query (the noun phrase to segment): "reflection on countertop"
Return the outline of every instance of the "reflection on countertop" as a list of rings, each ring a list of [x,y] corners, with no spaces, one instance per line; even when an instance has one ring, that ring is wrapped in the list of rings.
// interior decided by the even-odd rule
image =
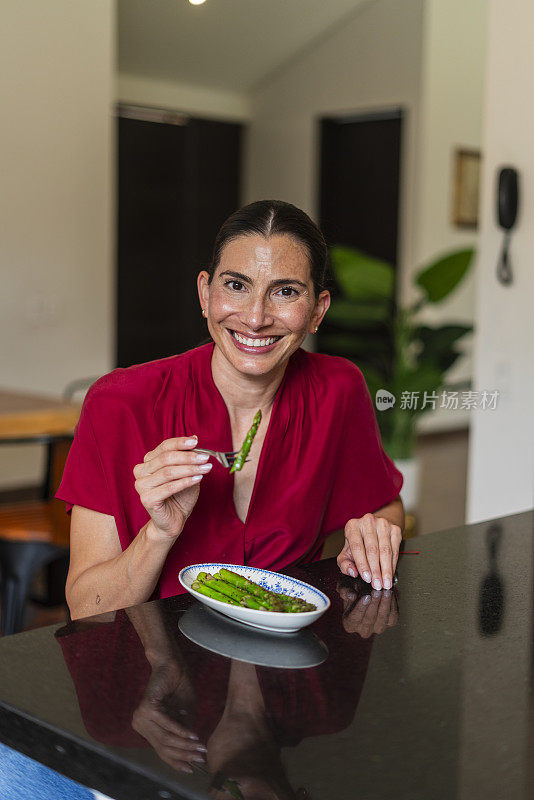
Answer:
[[[191,775],[214,797],[290,798],[307,796],[304,786],[292,788],[281,760],[282,748],[294,747],[306,737],[325,736],[346,729],[352,722],[364,682],[373,639],[365,626],[364,637],[352,633],[358,623],[352,618],[366,616],[373,597],[363,589],[359,607],[355,582],[341,577],[329,562],[316,569],[334,600],[334,613],[328,613],[311,630],[279,635],[252,629],[226,619],[186,598],[150,603],[93,620],[73,623],[55,632],[77,693],[84,725],[94,740],[116,747],[137,748],[152,746],[160,760],[183,775]],[[394,591],[385,596],[376,592],[372,609],[393,609],[392,620],[398,615]]]
[[[0,739],[20,749],[38,747],[39,759],[81,781],[101,780],[97,787],[118,800],[157,796],[172,798],[258,798],[349,800],[395,796],[403,800],[418,798],[529,798],[533,778],[532,649],[534,514],[530,512],[409,540],[409,549],[420,553],[401,557],[395,592],[376,592],[341,576],[333,559],[287,570],[322,590],[333,600],[330,610],[310,628],[291,639],[246,629],[218,618],[185,595],[54,628],[41,629],[0,640]],[[70,758],[58,757],[58,743]]]

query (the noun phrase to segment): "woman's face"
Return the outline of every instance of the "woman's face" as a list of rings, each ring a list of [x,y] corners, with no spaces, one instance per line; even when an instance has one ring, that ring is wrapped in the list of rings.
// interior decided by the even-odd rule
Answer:
[[[210,284],[208,272],[201,272],[198,279],[200,301],[207,317],[209,331],[216,345],[229,362],[241,373],[253,375],[265,375],[285,363],[301,344],[308,333],[312,333],[320,323],[330,303],[329,293],[325,290],[315,297],[308,256],[304,247],[290,235],[283,234],[266,238],[259,235],[242,236],[230,242],[224,247],[218,267]]]

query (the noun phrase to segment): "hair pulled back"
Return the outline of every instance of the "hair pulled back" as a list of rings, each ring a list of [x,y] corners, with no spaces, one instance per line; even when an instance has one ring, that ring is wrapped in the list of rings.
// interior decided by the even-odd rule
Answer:
[[[222,225],[215,240],[211,265],[208,269],[210,283],[220,261],[223,249],[231,241],[241,236],[256,235],[267,237],[284,234],[289,235],[305,247],[309,257],[311,275],[316,296],[324,287],[327,258],[327,247],[322,232],[306,213],[292,204],[278,200],[262,200],[248,204],[232,214]]]

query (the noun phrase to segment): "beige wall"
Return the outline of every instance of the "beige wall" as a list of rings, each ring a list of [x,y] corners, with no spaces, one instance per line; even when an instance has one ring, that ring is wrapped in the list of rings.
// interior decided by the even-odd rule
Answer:
[[[407,111],[403,151],[404,168],[401,205],[401,263],[409,263],[412,250],[414,190],[413,179],[416,155],[415,116],[420,91],[423,0],[406,0],[400,5],[397,0],[376,0],[363,6],[348,20],[257,88],[252,94],[252,122],[249,136],[245,201],[274,197],[294,203],[317,217],[317,166],[318,160],[317,121],[320,116],[401,107]]]
[[[534,107],[528,99],[532,96],[534,8],[530,0],[491,0],[488,43],[487,82],[485,105],[484,161],[482,204],[482,224],[477,275],[477,334],[475,352],[476,389],[500,389],[502,394],[496,411],[474,413],[470,443],[468,519],[474,521],[532,508],[534,504],[534,415],[532,411],[534,391],[534,316],[531,310],[534,295],[534,271],[532,267],[532,254],[534,250],[534,228],[531,221],[534,214]],[[520,173],[521,208],[516,230],[512,237],[511,256],[515,279],[511,286],[503,286],[496,280],[496,266],[503,236],[495,221],[495,189],[497,169],[505,165],[513,165]]]
[[[143,105],[151,105],[209,117],[218,117],[228,120],[247,120],[250,116],[250,102],[247,94],[193,85],[185,82],[164,81],[137,75],[119,73],[116,80],[116,97],[122,102]]]
[[[401,297],[407,301],[413,297],[411,286],[413,272],[429,260],[447,250],[476,244],[476,233],[463,231],[451,225],[452,155],[455,146],[480,148],[482,128],[482,106],[487,9],[487,0],[475,0],[467,5],[461,0],[407,0],[400,5],[396,0],[375,0],[359,9],[350,20],[278,72],[253,92],[253,119],[249,139],[245,200],[272,196],[287,199],[317,216],[317,118],[326,115],[402,106],[407,112],[404,138],[400,230]],[[432,324],[443,319],[472,323],[474,314],[474,274],[450,301],[428,311],[425,318]],[[424,429],[452,427],[468,423],[466,415],[460,412],[452,419],[436,413],[425,417]],[[472,376],[472,363],[468,354],[451,373],[451,379],[460,380]]]
[[[2,123],[0,127],[0,265],[3,281],[0,296],[0,386],[59,394],[67,382],[76,377],[99,374],[109,369],[112,362],[112,120],[110,112],[113,96],[112,78],[114,66],[114,6],[112,0],[94,0],[74,3],[69,0],[1,0],[0,59]],[[27,479],[33,455],[16,457],[1,450],[0,455],[0,486],[18,484],[22,476]]]
[[[425,0],[421,91],[418,115],[418,151],[415,171],[416,195],[413,260],[404,274],[404,296],[408,299],[416,294],[411,285],[411,272],[447,250],[477,245],[478,232],[452,226],[451,213],[453,178],[453,154],[456,147],[481,149],[483,122],[483,101],[488,9],[488,0]],[[424,318],[431,324],[453,320],[472,324],[474,317],[475,295],[475,269],[450,299],[426,311]],[[461,380],[472,376],[472,343],[461,344],[467,355],[449,373],[450,380]]]

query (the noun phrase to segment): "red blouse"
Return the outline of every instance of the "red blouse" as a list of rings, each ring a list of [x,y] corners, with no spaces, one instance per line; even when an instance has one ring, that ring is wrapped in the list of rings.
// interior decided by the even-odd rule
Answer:
[[[246,564],[277,570],[295,563],[319,559],[326,536],[350,520],[377,510],[397,498],[403,477],[383,451],[369,392],[359,368],[342,358],[298,350],[291,358],[276,396],[262,449],[247,517],[244,523],[237,516],[233,500],[234,477],[217,462],[202,480],[198,502],[167,558],[154,597],[168,597],[184,591],[176,578],[183,566],[206,561]],[[133,467],[149,452],[167,438],[198,434],[200,447],[223,451],[233,450],[230,420],[224,400],[215,385],[211,370],[213,347],[211,343],[175,356],[114,371],[95,382],[87,394],[57,497],[66,501],[68,512],[74,504],[114,516],[122,548],[126,549],[149,518],[134,487]]]

